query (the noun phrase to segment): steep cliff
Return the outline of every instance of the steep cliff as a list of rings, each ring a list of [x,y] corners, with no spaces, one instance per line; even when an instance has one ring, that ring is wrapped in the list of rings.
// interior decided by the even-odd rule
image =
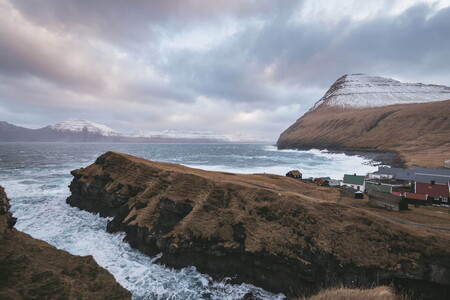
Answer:
[[[91,256],[82,257],[72,255],[65,251],[59,250],[46,243],[14,229],[15,220],[9,210],[9,201],[2,187],[0,187],[0,299],[124,299],[131,299],[131,294],[117,283],[112,275],[98,265]]]
[[[450,147],[450,100],[444,101],[436,101],[440,99],[450,99],[450,88],[439,86],[416,84],[404,84],[381,79],[364,82],[364,76],[354,76],[340,78],[314,107],[281,134],[277,144],[279,149],[307,149],[314,148],[334,150],[374,150],[384,152],[394,152],[400,155],[399,159],[409,166],[442,167],[444,160],[449,159]],[[415,102],[407,104],[398,103]],[[356,84],[355,79],[360,79]]]
[[[337,191],[331,188],[308,185],[294,179],[273,175],[241,175],[198,170],[172,164],[153,162],[123,154],[109,152],[99,157],[91,166],[72,171],[74,178],[70,186],[72,194],[67,200],[69,204],[97,213],[115,217],[108,225],[108,231],[125,231],[128,243],[149,255],[162,254],[159,262],[175,267],[194,265],[201,271],[220,276],[236,276],[236,280],[254,283],[269,290],[297,295],[311,294],[321,287],[342,284],[346,286],[365,286],[394,283],[396,287],[418,296],[435,297],[448,297],[450,293],[450,235],[418,232],[364,211],[347,206],[320,200],[326,197],[337,197]]]

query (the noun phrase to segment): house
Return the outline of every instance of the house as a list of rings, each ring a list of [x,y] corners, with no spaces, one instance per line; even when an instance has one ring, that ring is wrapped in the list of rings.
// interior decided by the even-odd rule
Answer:
[[[419,194],[407,192],[404,195],[408,203],[408,204],[412,204],[416,206],[422,205],[425,206],[427,205],[427,201],[428,195],[426,194]]]
[[[450,181],[445,184],[441,184],[433,181],[429,183],[419,182],[414,182],[414,193],[419,194],[427,194],[427,203],[431,205],[433,204],[438,205],[442,204],[445,205],[449,205],[450,191]]]
[[[339,187],[341,182],[340,180],[332,179],[329,181],[329,185],[333,187]]]
[[[341,185],[346,185],[362,192],[366,191],[365,190],[365,176],[360,176],[355,174],[353,175],[345,174],[344,176],[343,183],[342,181]]]
[[[372,177],[377,178],[377,177],[383,179],[393,179],[405,181],[409,181],[413,180],[414,174],[413,170],[404,169],[400,168],[382,167],[379,167],[377,171],[373,173]]]
[[[441,184],[444,184],[450,181],[450,175],[450,170],[447,171],[449,174],[445,174],[444,172],[435,173],[437,172],[429,173],[415,173],[415,175],[413,181],[420,182],[433,182]],[[445,171],[447,170],[442,170]]]
[[[404,210],[408,210],[408,203],[406,199],[402,196],[398,196],[391,194],[375,190],[375,189],[368,190],[369,200],[369,204],[375,207],[384,208],[387,210],[397,211]]]
[[[328,186],[331,184],[329,184],[331,180],[331,178],[329,177],[319,177],[321,178],[316,178],[314,179],[314,183],[316,183],[318,185],[324,186]]]
[[[363,192],[353,188],[346,185],[344,185],[340,187],[340,194],[342,197],[346,197],[359,199],[363,199],[364,195],[364,193]]]
[[[300,179],[301,181],[302,177],[302,173],[300,171],[296,170],[292,170],[287,173],[286,174],[287,177],[295,178],[296,179]]]
[[[381,191],[387,193],[392,193],[392,186],[388,185],[384,185],[379,183],[372,183],[366,182],[366,192],[370,189],[375,189],[379,191]]]

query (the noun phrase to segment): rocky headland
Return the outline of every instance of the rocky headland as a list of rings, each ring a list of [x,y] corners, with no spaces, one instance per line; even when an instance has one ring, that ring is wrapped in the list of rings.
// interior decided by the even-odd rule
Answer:
[[[444,160],[450,159],[450,99],[450,88],[441,86],[418,84],[408,84],[380,77],[372,77],[360,74],[342,76],[330,88],[323,98],[317,102],[315,106],[281,134],[277,143],[278,149],[306,149],[317,148],[362,155],[393,166],[406,167],[420,166],[438,168],[443,166]]]
[[[4,190],[0,185],[0,299],[12,300],[17,299],[131,299],[131,294],[117,283],[111,274],[99,266],[91,256],[80,257],[72,255],[65,251],[59,250],[48,244],[32,237],[13,228],[16,220],[9,211],[10,206],[9,200]]]
[[[245,281],[275,292],[282,292],[288,295],[310,295],[322,288],[336,286],[367,287],[392,283],[399,292],[426,299],[448,298],[450,294],[450,236],[440,232],[420,231],[385,219],[364,210],[323,200],[329,197],[337,197],[338,192],[331,188],[305,184],[297,180],[286,177],[266,174],[244,175],[199,170],[173,164],[154,162],[115,152],[106,152],[88,167],[72,171],[74,178],[70,185],[71,195],[67,200],[68,204],[105,216],[114,217],[107,227],[109,232],[124,231],[129,244],[150,256],[163,253],[157,262],[178,268],[194,265],[201,271],[218,277],[231,276],[238,282]]]

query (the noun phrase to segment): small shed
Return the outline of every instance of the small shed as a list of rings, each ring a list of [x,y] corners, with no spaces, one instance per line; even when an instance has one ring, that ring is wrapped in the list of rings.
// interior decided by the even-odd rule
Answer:
[[[376,189],[371,189],[368,191],[369,199],[369,204],[375,207],[384,208],[387,210],[397,211],[404,210],[408,210],[408,203],[406,199],[402,196],[398,196],[391,194],[375,190]]]
[[[286,174],[287,177],[289,177],[297,179],[302,179],[302,173],[298,170],[292,170],[287,173]]]
[[[369,189],[374,189],[379,191],[387,193],[391,193],[392,191],[392,186],[380,184],[381,183],[370,183],[366,182],[366,191],[371,190]]]
[[[344,185],[340,187],[340,194],[342,197],[346,197],[359,199],[363,199],[364,195],[363,192],[357,190],[353,188],[346,185]]]
[[[407,199],[408,204],[412,204],[418,206],[416,205],[421,205],[426,206],[427,204],[428,195],[426,194],[419,194],[407,192],[405,194],[406,201]]]

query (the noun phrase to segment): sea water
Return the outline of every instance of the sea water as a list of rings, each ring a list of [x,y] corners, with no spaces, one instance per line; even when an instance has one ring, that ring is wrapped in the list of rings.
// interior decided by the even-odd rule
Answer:
[[[230,284],[228,279],[216,282],[210,277],[200,273],[193,267],[176,270],[153,263],[158,258],[145,256],[123,241],[123,233],[110,234],[105,231],[108,219],[71,207],[64,202],[70,194],[68,187],[72,179],[69,171],[92,164],[97,157],[107,151],[118,151],[151,160],[176,163],[207,170],[243,173],[270,173],[282,175],[292,169],[298,169],[307,177],[327,176],[340,180],[345,173],[365,174],[376,169],[371,162],[361,157],[336,154],[315,150],[308,151],[278,150],[274,146],[254,144],[123,144],[63,143],[0,143],[0,183],[5,189],[11,201],[13,215],[18,218],[16,228],[48,243],[76,255],[92,255],[98,264],[112,273],[118,282],[132,293],[134,299],[240,299],[250,292],[256,299],[284,299],[284,295],[271,293],[249,284]]]

